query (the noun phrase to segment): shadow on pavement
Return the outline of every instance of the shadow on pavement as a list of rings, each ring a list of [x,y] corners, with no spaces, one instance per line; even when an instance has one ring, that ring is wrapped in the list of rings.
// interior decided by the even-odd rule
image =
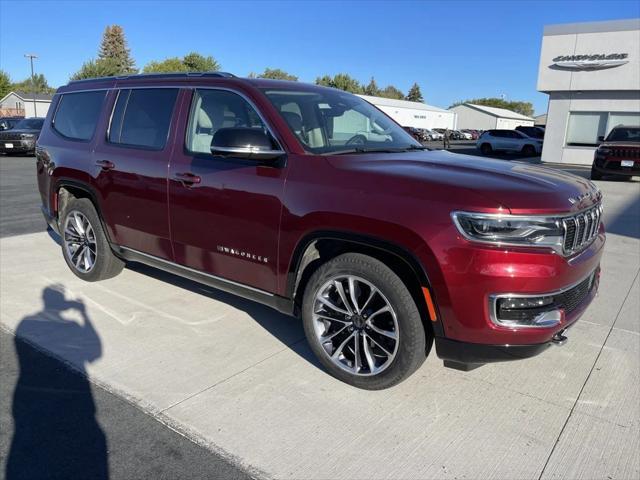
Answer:
[[[259,325],[274,337],[312,365],[324,371],[322,366],[308,348],[305,340],[301,345],[295,345],[305,339],[300,320],[284,314],[262,304],[217,289],[143,264],[132,262],[128,262],[126,268],[153,278],[210,298],[231,306],[246,313]]]
[[[79,478],[108,479],[107,445],[105,436],[95,417],[96,409],[90,385],[86,377],[84,366],[98,359],[101,355],[101,342],[88,316],[83,301],[66,300],[64,289],[60,286],[52,285],[42,291],[43,307],[41,311],[22,319],[16,330],[15,345],[20,371],[13,397],[12,408],[15,428],[7,461],[6,474],[7,480],[31,478],[53,478],[68,479]],[[52,362],[19,338],[46,338],[47,349],[57,353],[65,352],[64,357],[71,360],[80,374]],[[81,323],[63,316],[64,312],[81,317]]]

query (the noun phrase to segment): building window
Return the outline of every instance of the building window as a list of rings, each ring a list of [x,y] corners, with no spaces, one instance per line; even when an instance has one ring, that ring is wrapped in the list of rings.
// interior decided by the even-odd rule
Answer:
[[[605,135],[607,117],[607,113],[579,112],[571,112],[569,116],[566,140],[566,146],[584,146],[588,147],[597,145],[598,137]]]
[[[577,146],[590,147],[597,146],[599,137],[605,137],[616,125],[640,126],[640,114],[635,113],[613,112],[570,112],[569,115],[566,140],[566,146]]]

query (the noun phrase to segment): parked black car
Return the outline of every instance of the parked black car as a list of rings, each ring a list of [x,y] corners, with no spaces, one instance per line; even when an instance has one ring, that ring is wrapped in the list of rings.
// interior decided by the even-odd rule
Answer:
[[[0,131],[3,131],[13,129],[17,123],[24,119],[24,117],[19,117],[12,116],[8,117],[4,117],[0,118]]]
[[[0,132],[0,153],[10,154],[15,153],[21,153],[34,154],[36,141],[43,126],[44,118],[33,117],[23,119],[16,124],[12,129]]]
[[[519,131],[532,138],[543,140],[545,133],[545,129],[540,127],[532,126],[519,126],[514,129]]]
[[[591,179],[596,180],[601,180],[605,175],[626,176],[624,177],[640,176],[640,127],[634,126],[629,126],[619,125],[612,129],[606,138],[600,137],[600,143],[595,153],[591,173]]]

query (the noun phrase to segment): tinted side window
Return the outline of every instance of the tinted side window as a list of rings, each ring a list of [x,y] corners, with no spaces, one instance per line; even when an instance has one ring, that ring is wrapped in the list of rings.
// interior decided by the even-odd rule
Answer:
[[[66,137],[77,140],[89,141],[93,136],[99,117],[103,101],[107,91],[91,91],[93,92],[70,93],[64,94],[60,100],[53,122],[53,128],[59,133]]]
[[[161,150],[165,147],[174,107],[178,92],[175,88],[159,88],[155,89],[137,89],[121,90],[115,106],[109,131],[109,142],[119,144]]]

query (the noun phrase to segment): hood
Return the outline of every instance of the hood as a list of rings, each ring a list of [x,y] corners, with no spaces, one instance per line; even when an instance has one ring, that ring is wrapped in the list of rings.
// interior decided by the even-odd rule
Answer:
[[[18,134],[32,134],[39,135],[39,134],[41,130],[37,129],[26,129],[20,128],[22,129],[12,129],[1,131],[0,132],[0,138],[1,138],[5,135],[10,135],[12,136]]]
[[[460,197],[469,191],[495,202],[495,208],[508,208],[513,214],[570,213],[585,209],[601,200],[601,193],[590,180],[559,170],[525,163],[488,159],[476,156],[456,154],[444,151],[421,151],[396,154],[385,153],[344,155],[328,157],[331,164],[338,168],[394,177],[410,182],[420,182],[427,196],[430,184],[438,195],[446,194],[452,203],[460,203]],[[467,207],[473,211],[474,204]]]
[[[622,148],[640,148],[640,142],[624,141],[619,141],[615,142],[603,142],[597,146],[599,148],[603,147],[608,148],[613,148],[617,147]]]

